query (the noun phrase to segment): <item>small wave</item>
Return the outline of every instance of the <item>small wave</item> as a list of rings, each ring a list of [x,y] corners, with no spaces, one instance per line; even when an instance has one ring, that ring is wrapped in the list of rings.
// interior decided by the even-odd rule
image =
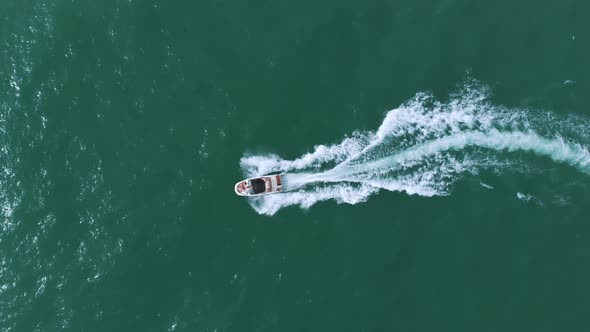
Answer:
[[[519,191],[516,195],[518,199],[522,201],[527,203],[532,202],[536,203],[542,206],[544,205],[541,200],[538,199],[534,196],[529,194],[525,194],[520,192]]]
[[[483,182],[480,182],[480,185],[485,188],[491,190],[495,189],[494,188],[494,187],[490,185]]]

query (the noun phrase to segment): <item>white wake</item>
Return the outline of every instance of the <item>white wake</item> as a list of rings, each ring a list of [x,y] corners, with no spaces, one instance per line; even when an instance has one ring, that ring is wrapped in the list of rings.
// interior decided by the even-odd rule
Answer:
[[[465,174],[475,174],[486,169],[500,173],[506,169],[527,170],[535,156],[573,167],[582,173],[590,174],[590,153],[588,149],[590,122],[585,119],[572,116],[565,118],[551,113],[501,107],[490,103],[487,89],[469,81],[446,102],[438,101],[428,93],[420,93],[400,107],[388,112],[383,122],[376,132],[356,132],[335,145],[317,145],[312,152],[294,160],[285,160],[274,154],[244,156],[239,162],[246,177],[257,176],[274,172],[284,172],[285,193],[251,199],[250,203],[258,213],[272,215],[285,206],[296,205],[307,208],[318,202],[333,199],[340,203],[355,204],[367,200],[369,196],[383,189],[391,191],[402,191],[423,196],[447,195],[453,183]]]

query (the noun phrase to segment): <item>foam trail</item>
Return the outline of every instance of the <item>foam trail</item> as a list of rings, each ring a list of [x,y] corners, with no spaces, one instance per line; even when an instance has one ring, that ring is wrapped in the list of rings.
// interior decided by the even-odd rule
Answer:
[[[494,188],[493,186],[480,181],[480,185],[484,188],[491,190],[495,189]]]
[[[486,169],[501,174],[504,170],[517,168],[525,173],[535,167],[534,162],[548,160],[575,168],[582,174],[590,175],[590,120],[573,116],[563,117],[550,113],[527,110],[511,109],[490,104],[488,90],[472,81],[467,83],[445,103],[438,101],[428,94],[420,93],[397,109],[389,111],[376,132],[356,132],[336,144],[316,146],[314,150],[294,160],[285,160],[276,155],[256,155],[243,157],[240,163],[246,177],[256,176],[278,171],[284,172],[285,193],[250,199],[250,203],[258,213],[272,215],[284,207],[296,204],[306,209],[318,202],[333,199],[340,203],[356,204],[367,200],[369,196],[383,189],[391,191],[402,191],[423,196],[448,195],[453,183],[466,174],[476,174]]]
[[[495,130],[490,132],[470,132],[453,135],[425,143],[416,147],[376,161],[350,166],[344,165],[344,171],[341,165],[334,169],[316,176],[317,180],[333,180],[338,181],[349,176],[359,173],[374,172],[404,167],[408,162],[421,160],[431,155],[435,155],[450,150],[461,150],[468,146],[474,146],[496,150],[517,151],[517,150],[528,151],[539,155],[548,157],[557,162],[567,163],[586,173],[590,173],[590,154],[587,149],[577,144],[568,143],[561,139],[546,139],[533,133],[502,133]]]

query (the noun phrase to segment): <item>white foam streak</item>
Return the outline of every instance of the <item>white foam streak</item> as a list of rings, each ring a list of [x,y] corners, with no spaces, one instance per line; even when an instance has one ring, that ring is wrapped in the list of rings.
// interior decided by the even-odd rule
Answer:
[[[541,156],[546,156],[557,162],[563,162],[575,167],[584,172],[589,173],[590,153],[587,149],[578,144],[567,143],[562,138],[552,139],[546,139],[534,133],[503,133],[496,130],[488,132],[470,132],[457,134],[427,142],[415,148],[373,162],[350,166],[348,175],[369,170],[381,170],[385,168],[399,168],[405,166],[408,162],[421,160],[429,156],[452,150],[462,150],[468,146],[472,146],[500,151],[505,150],[511,152],[520,150],[534,153]]]
[[[344,159],[352,153],[361,150],[364,138],[357,136],[352,138],[346,138],[339,144],[331,146],[320,145],[315,147],[314,151],[294,160],[282,160],[279,156],[271,154],[269,155],[261,155],[247,156],[241,159],[240,164],[246,175],[250,177],[254,176],[258,176],[278,171],[289,170],[299,170],[313,168],[318,168],[328,162],[338,162]]]

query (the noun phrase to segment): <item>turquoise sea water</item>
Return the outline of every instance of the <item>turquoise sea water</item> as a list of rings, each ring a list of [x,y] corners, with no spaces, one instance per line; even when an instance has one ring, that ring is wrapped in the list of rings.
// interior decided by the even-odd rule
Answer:
[[[62,1],[0,0],[0,331],[585,331],[590,323],[590,141],[590,2],[581,1],[366,1]],[[285,172],[289,192],[253,201],[235,196],[232,186],[241,178],[276,171]]]

